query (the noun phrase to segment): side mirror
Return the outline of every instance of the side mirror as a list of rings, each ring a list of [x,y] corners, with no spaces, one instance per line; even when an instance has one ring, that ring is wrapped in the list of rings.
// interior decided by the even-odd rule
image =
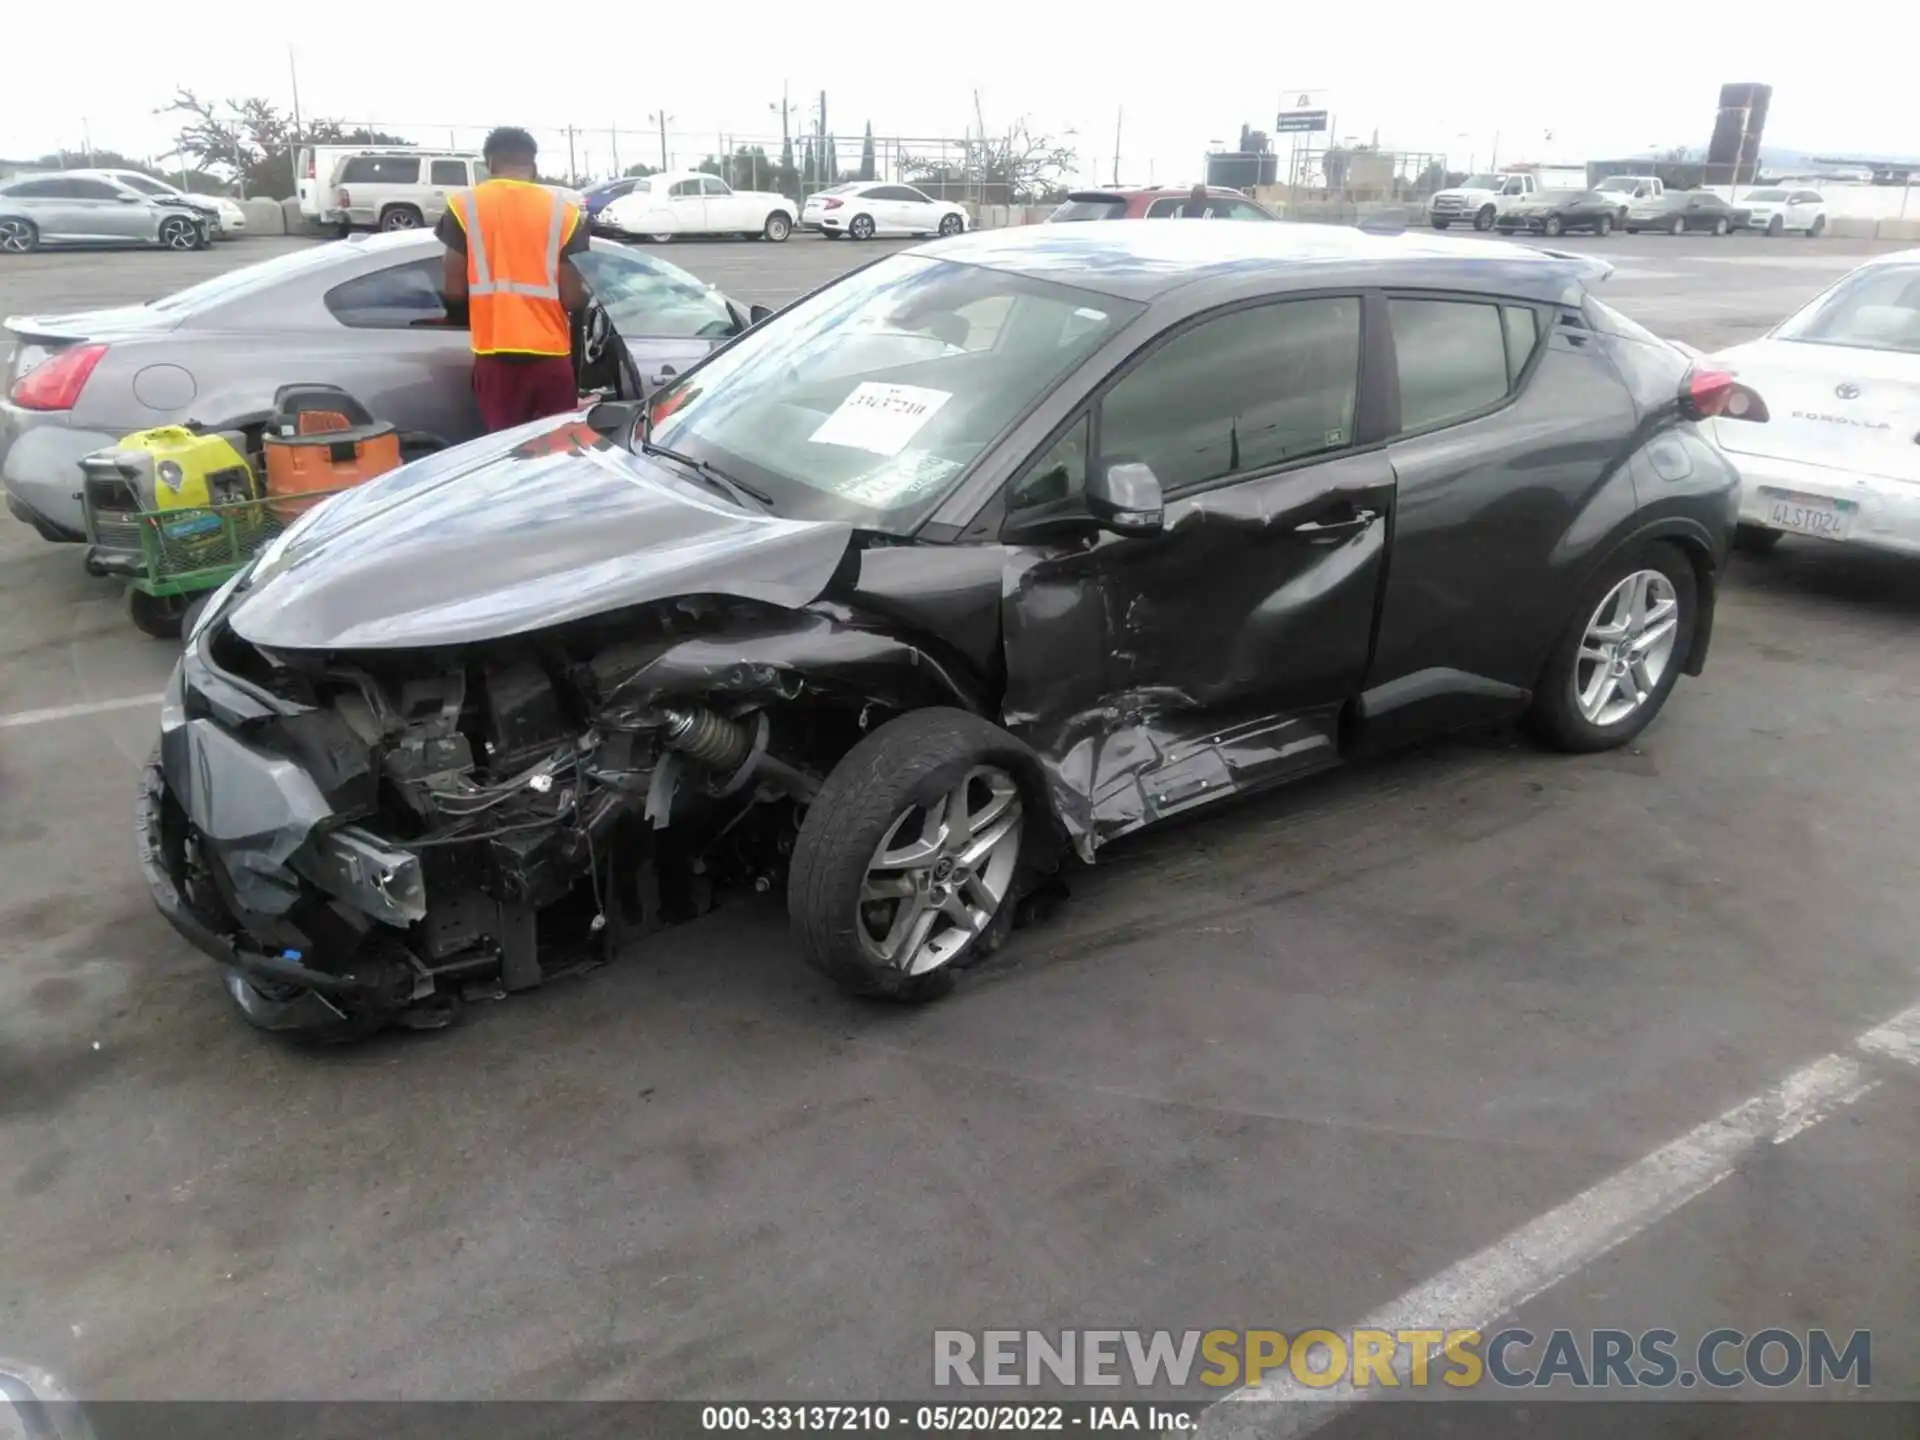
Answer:
[[[748,316],[749,326],[757,325],[770,318],[775,313],[770,307],[760,304],[754,304],[749,307]]]
[[[1161,486],[1151,467],[1143,463],[1120,463],[1088,478],[1084,498],[1088,513],[1104,528],[1121,536],[1144,537],[1158,535],[1164,527],[1164,504]]]

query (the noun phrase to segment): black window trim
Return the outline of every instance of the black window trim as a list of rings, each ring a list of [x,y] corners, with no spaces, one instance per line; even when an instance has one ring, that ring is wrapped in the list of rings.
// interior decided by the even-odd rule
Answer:
[[[1013,512],[1007,505],[1008,497],[1034,466],[1083,420],[1089,421],[1087,459],[1090,471],[1101,462],[1101,406],[1111,390],[1163,347],[1198,326],[1244,311],[1312,299],[1359,299],[1361,310],[1352,443],[1164,492],[1166,500],[1182,500],[1231,485],[1238,485],[1337,459],[1378,451],[1395,438],[1385,427],[1386,417],[1380,403],[1386,387],[1369,385],[1380,363],[1377,354],[1388,318],[1381,291],[1371,286],[1341,286],[1270,293],[1223,304],[1184,318],[1149,338],[1125,357],[1030,452],[960,528],[961,537],[969,541],[996,538]],[[1022,514],[1031,519],[1041,507]]]
[[[1393,431],[1389,443],[1418,438],[1486,418],[1511,406],[1524,394],[1539,366],[1558,322],[1553,312],[1560,308],[1534,299],[1508,297],[1484,292],[1397,287],[1381,292],[1386,359],[1383,369],[1387,387],[1391,390]],[[1510,378],[1507,393],[1498,401],[1469,412],[1413,429],[1402,429],[1397,347],[1391,326],[1389,302],[1396,299],[1481,304],[1500,310],[1508,307],[1531,309],[1536,315],[1536,342],[1519,376]],[[1499,316],[1499,325],[1505,354],[1505,319]]]

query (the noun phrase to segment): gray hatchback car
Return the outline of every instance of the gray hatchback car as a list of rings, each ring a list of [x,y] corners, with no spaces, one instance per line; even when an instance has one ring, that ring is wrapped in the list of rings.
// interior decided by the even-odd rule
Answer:
[[[202,249],[210,242],[211,223],[203,212],[184,198],[149,195],[105,176],[56,173],[22,176],[0,184],[0,254],[26,254],[44,246],[91,245],[147,245],[176,250]]]
[[[10,512],[52,541],[84,539],[79,460],[136,430],[191,421],[221,429],[268,409],[278,387],[298,382],[339,384],[383,420],[457,444],[483,430],[472,394],[469,336],[440,299],[443,247],[430,233],[402,232],[313,245],[237,269],[144,305],[55,316],[9,317],[4,325],[17,339],[0,405],[0,468]],[[655,257],[598,239],[575,262],[632,365],[629,389],[649,392],[746,328],[755,316],[710,285]]]

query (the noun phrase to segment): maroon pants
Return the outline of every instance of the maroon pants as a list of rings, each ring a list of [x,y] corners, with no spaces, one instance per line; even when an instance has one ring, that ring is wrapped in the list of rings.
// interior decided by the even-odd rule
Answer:
[[[473,389],[486,431],[495,432],[571,411],[580,403],[572,362],[566,357],[475,355],[473,363]]]

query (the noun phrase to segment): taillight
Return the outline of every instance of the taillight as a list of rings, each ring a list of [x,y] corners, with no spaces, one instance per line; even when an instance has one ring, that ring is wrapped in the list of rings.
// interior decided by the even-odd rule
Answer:
[[[1721,418],[1765,423],[1770,418],[1766,405],[1757,392],[1738,382],[1732,372],[1697,367],[1689,371],[1679,396],[1681,412],[1694,420]]]
[[[315,158],[311,151],[307,153],[305,165],[305,178],[312,179],[316,177],[316,173]]]
[[[70,347],[57,352],[18,378],[10,391],[10,400],[21,408],[40,411],[63,411],[72,409],[94,369],[107,352],[108,346],[95,344]]]
[[[823,208],[829,210],[841,208],[844,202],[837,198],[827,198],[823,203]]]

